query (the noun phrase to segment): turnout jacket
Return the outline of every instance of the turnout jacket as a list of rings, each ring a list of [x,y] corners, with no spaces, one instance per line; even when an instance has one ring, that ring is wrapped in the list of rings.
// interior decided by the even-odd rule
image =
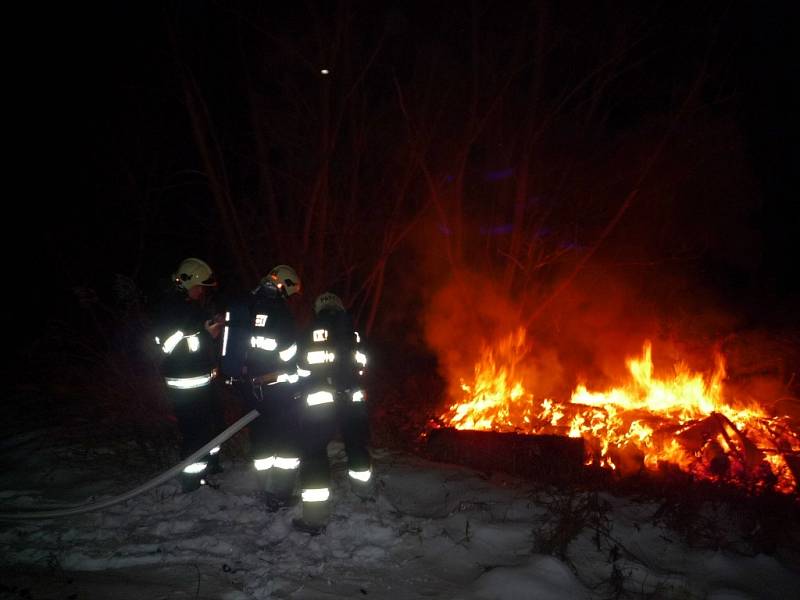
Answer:
[[[274,285],[267,283],[260,286],[238,302],[232,305],[226,315],[226,321],[223,333],[222,362],[223,373],[227,377],[252,379],[257,383],[272,383],[296,380],[296,329],[293,317],[284,299]]]
[[[341,391],[352,388],[357,385],[366,365],[366,357],[360,344],[360,335],[355,331],[350,315],[345,311],[322,311],[317,315],[301,338],[299,362],[301,375],[307,376],[307,383],[311,386],[327,384]]]
[[[175,290],[166,296],[159,307],[154,324],[154,339],[160,350],[160,372],[166,379],[169,386],[182,388],[189,387],[198,387],[210,381],[215,364],[215,341],[205,329],[205,322],[213,317],[211,310],[196,302],[191,301],[185,293],[180,290]]]

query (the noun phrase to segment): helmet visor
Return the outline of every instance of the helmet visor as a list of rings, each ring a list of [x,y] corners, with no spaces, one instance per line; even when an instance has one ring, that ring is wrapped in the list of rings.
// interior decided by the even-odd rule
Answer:
[[[217,280],[214,273],[211,273],[208,278],[201,282],[199,285],[216,287],[218,284]]]

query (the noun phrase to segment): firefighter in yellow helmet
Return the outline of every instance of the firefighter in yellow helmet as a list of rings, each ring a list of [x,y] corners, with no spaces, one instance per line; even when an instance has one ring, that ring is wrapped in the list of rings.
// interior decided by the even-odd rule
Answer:
[[[264,492],[268,509],[275,510],[289,503],[294,495],[300,456],[298,441],[299,416],[296,398],[298,377],[296,360],[297,346],[295,321],[287,305],[287,300],[298,295],[301,289],[301,281],[295,270],[287,265],[278,265],[260,280],[259,285],[247,295],[230,305],[226,313],[220,364],[223,376],[236,386],[246,408],[258,410],[262,415],[250,424],[250,445],[254,467]]]
[[[316,299],[314,305],[315,316],[310,326],[301,337],[299,349],[299,372],[302,383],[302,432],[300,438],[303,444],[300,478],[302,493],[302,518],[293,521],[294,527],[312,534],[319,533],[326,525],[329,515],[331,473],[327,453],[328,444],[339,430],[344,442],[348,460],[348,477],[352,491],[362,498],[370,497],[373,490],[371,459],[367,448],[369,429],[363,376],[367,362],[362,340],[340,298],[332,292],[325,292]]]
[[[220,430],[220,403],[214,383],[216,358],[216,341],[222,331],[222,318],[214,316],[210,300],[210,293],[217,285],[213,271],[205,261],[197,258],[187,258],[181,262],[172,277],[173,284],[161,304],[155,322],[155,341],[159,348],[160,371],[166,385],[167,398],[174,413],[181,436],[180,452],[183,459],[213,438]],[[208,456],[186,467],[180,477],[183,492],[190,492],[200,487],[208,472],[219,471],[219,448],[214,448]]]

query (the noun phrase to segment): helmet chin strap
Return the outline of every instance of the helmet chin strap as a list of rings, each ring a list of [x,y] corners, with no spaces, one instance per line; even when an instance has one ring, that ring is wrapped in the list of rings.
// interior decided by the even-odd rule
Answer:
[[[282,297],[286,297],[286,292],[285,287],[281,284],[277,284],[272,281],[267,280],[261,283],[255,288],[251,292],[251,294],[257,294],[261,289],[268,290],[272,290]]]

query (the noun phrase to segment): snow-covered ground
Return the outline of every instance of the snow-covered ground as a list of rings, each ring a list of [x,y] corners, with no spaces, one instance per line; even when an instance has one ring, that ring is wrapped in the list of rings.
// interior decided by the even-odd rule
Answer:
[[[220,598],[230,600],[273,598],[318,599],[347,598],[419,599],[424,598],[515,599],[647,597],[652,598],[800,598],[800,549],[768,555],[691,548],[656,516],[659,504],[609,495],[555,489],[499,475],[489,476],[466,468],[430,462],[404,453],[375,451],[376,499],[364,502],[348,490],[341,444],[332,443],[329,449],[334,465],[333,517],[325,533],[316,537],[292,529],[298,506],[268,513],[245,460],[225,460],[226,471],[217,477],[218,488],[205,487],[185,496],[176,483],[165,484],[135,499],[102,511],[62,519],[0,523],[0,598]],[[120,493],[148,478],[147,472],[124,473],[112,453],[101,451],[79,457],[74,449],[49,446],[46,430],[8,438],[2,442],[1,510],[42,508]]]

